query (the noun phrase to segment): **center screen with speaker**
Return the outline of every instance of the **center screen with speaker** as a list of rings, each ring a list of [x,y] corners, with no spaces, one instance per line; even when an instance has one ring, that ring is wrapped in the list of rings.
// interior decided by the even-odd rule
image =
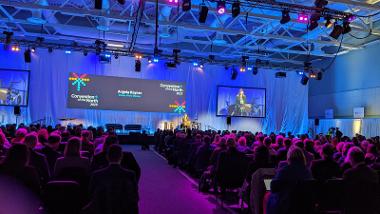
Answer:
[[[266,113],[266,89],[262,88],[239,87],[233,86],[218,86],[217,101],[217,116],[245,117],[251,117],[264,118]]]
[[[185,94],[186,84],[182,82],[128,78],[122,77],[104,76],[85,74],[71,73],[69,75],[68,98],[67,103],[69,108],[101,109],[106,110],[123,110],[134,111],[157,112],[178,113],[182,113],[186,112],[186,101]]]

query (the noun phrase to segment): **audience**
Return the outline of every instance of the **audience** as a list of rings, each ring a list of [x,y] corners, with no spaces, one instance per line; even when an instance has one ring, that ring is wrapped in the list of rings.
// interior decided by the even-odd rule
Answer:
[[[59,144],[60,146],[61,139],[60,135],[56,134],[57,133],[52,133],[48,138],[48,142],[44,144],[44,145],[40,151],[39,152],[44,155],[46,156],[49,165],[49,169],[52,174],[54,171],[55,161],[56,163],[57,158],[61,157],[62,156],[60,152],[58,152]]]
[[[317,180],[321,181],[325,181],[332,178],[336,178],[340,177],[341,174],[339,165],[333,159],[334,149],[332,145],[330,144],[326,144],[322,146],[322,149],[320,155],[323,159],[315,160],[313,161],[311,165],[311,170],[313,177]]]
[[[139,199],[137,182],[135,172],[129,170],[122,167],[121,163],[123,156],[122,148],[118,145],[113,144],[108,147],[107,154],[108,166],[102,169],[95,171],[91,179],[89,188],[91,197],[91,202],[85,209],[88,213],[101,214],[120,214],[125,213],[138,214],[138,201]]]
[[[81,157],[80,152],[81,143],[80,139],[76,137],[71,137],[68,141],[65,148],[64,155],[64,156],[57,159],[55,164],[54,171],[54,176],[59,176],[65,168],[73,168],[80,169],[87,174],[89,173],[90,169],[90,163],[89,159],[85,157]]]
[[[41,183],[44,184],[49,180],[50,176],[50,171],[48,163],[46,157],[42,154],[41,154],[34,150],[37,144],[37,135],[35,132],[31,132],[33,133],[30,133],[25,136],[24,143],[27,147],[29,152],[29,166],[30,166],[34,167],[37,171],[40,178]]]

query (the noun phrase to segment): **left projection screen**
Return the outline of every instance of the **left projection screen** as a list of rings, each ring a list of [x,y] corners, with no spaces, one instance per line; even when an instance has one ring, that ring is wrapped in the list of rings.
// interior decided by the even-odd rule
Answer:
[[[1,69],[0,69],[0,105],[13,106],[22,106],[24,107],[28,105],[29,85],[29,78],[30,72],[26,70]]]
[[[184,113],[186,110],[185,91],[186,85],[182,82],[178,82],[155,80],[137,79],[120,77],[92,75],[88,74],[70,73],[69,75],[68,98],[67,103],[69,108],[101,109],[104,110],[117,110],[138,111],[153,112]]]

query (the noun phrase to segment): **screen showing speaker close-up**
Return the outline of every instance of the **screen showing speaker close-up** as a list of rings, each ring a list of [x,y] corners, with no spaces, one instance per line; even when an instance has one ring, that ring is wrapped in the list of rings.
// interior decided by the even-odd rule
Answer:
[[[29,79],[29,71],[23,70],[4,69],[0,69],[0,105],[15,106],[28,106],[28,99]]]
[[[265,117],[266,107],[266,90],[262,88],[237,87],[225,86],[218,86],[217,101],[217,116],[247,117]]]
[[[155,80],[139,79],[119,77],[109,76],[102,76],[85,74],[71,73],[69,75],[68,100],[68,107],[73,108],[103,109],[106,110],[128,110],[132,111],[184,113],[186,110],[185,91],[186,85],[182,82],[178,82]]]

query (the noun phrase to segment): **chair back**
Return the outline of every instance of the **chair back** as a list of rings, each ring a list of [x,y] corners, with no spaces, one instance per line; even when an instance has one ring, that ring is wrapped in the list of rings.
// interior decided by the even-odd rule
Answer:
[[[43,193],[43,197],[44,205],[47,210],[49,214],[65,214],[69,213],[74,214],[80,213],[83,204],[83,200],[80,193],[81,193],[80,186],[77,182],[73,181],[49,181],[45,186]]]
[[[379,195],[379,184],[375,183],[365,182],[358,182],[354,183],[350,182],[345,184],[344,193],[344,201],[343,206],[346,214],[351,214],[362,213],[371,214],[378,213]]]
[[[77,167],[64,167],[60,172],[55,178],[55,180],[61,180],[74,181],[78,183],[83,189],[87,189],[87,188],[89,181],[89,172],[84,169],[85,168]]]

